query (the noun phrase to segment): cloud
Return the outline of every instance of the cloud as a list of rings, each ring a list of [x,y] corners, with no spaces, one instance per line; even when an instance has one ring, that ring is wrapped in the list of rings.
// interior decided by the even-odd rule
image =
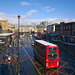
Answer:
[[[47,10],[51,7],[48,6],[44,8],[43,7],[43,11]]]
[[[46,12],[49,12],[55,10],[55,8],[53,8],[49,10],[46,10]]]
[[[21,5],[27,5],[27,6],[31,5],[31,3],[25,2],[21,2]]]
[[[27,12],[27,16],[33,15],[32,14],[37,12],[37,10],[33,9],[34,10],[29,10],[31,11]]]
[[[36,12],[37,12],[35,9],[34,10],[30,10],[27,14],[28,15],[21,15],[20,24],[21,25],[29,25],[33,26],[38,25],[41,23],[39,22],[48,21],[48,25],[54,24],[57,23],[59,24],[61,22],[65,22],[66,23],[71,22],[75,22],[75,19],[71,19],[65,18],[66,19],[56,18],[52,18],[40,19],[35,20],[37,19],[34,20],[32,19],[33,20],[29,19],[25,19],[21,17],[25,17],[31,15]],[[11,25],[16,25],[17,27],[18,21],[17,15],[12,15],[16,17],[9,16],[11,17],[6,16],[8,15],[8,14],[1,12],[0,13],[0,20],[7,20],[8,18],[8,23],[13,24]]]
[[[33,13],[39,12],[35,9],[33,9],[29,11],[24,15],[21,15],[21,18],[25,18],[29,16],[33,15]],[[13,14],[14,15],[10,15],[10,17],[17,17],[17,15]]]
[[[69,18],[64,19],[52,18],[49,18],[45,19],[37,19],[39,20],[34,19],[36,20],[24,19],[21,21],[22,25],[29,25],[33,26],[38,25],[41,23],[39,22],[47,21],[48,22],[48,26],[49,25],[57,23],[59,24],[61,22],[65,22],[66,23],[71,22],[75,22],[75,19],[67,19]]]
[[[29,11],[25,14],[27,15],[21,15],[22,18],[25,18],[29,16],[33,15],[33,13],[39,12],[35,9],[34,9]],[[16,14],[16,16],[17,16],[17,15]]]
[[[31,5],[35,5],[39,6],[39,4],[37,3],[33,3],[25,2],[21,2],[21,5],[26,6],[24,5],[30,6]]]
[[[51,8],[48,6],[44,8],[43,7],[43,11],[50,12],[54,10],[55,10],[55,8]]]

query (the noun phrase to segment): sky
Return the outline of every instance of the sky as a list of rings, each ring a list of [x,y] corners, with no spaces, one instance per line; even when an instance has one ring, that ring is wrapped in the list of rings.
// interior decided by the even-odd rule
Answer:
[[[8,23],[13,25],[17,25],[18,21],[17,23],[18,19],[17,17],[18,15],[22,16],[20,18],[20,24],[23,25],[30,25],[34,26],[40,24],[40,22],[47,21],[48,21],[49,26],[51,24],[63,22],[67,23],[68,22],[75,22],[75,0],[0,0],[0,20],[8,20]]]

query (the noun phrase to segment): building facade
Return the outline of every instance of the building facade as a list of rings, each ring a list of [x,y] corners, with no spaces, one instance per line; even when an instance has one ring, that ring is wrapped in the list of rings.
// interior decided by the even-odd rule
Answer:
[[[8,30],[8,20],[0,20],[0,24],[2,28],[2,30]]]
[[[71,36],[75,36],[75,22],[66,23],[62,22],[61,23],[55,26],[55,33],[58,35],[62,35]]]
[[[19,28],[19,32],[24,32],[22,33],[27,32],[32,33],[30,32],[34,31],[34,27],[30,26],[20,26]]]
[[[12,41],[12,37],[10,37],[14,34],[12,33],[1,33],[0,36],[0,40],[1,40],[7,45],[5,46],[9,46],[10,45]]]
[[[48,22],[46,21],[42,21],[44,22],[40,22],[40,26],[41,25],[47,26],[48,24]]]
[[[48,25],[47,28],[47,32],[50,33],[54,34],[55,32],[55,24],[51,24],[53,25]]]
[[[14,33],[15,27],[10,24],[8,24],[8,20],[0,20],[0,29],[5,30],[13,31]]]
[[[15,27],[10,24],[8,24],[8,30],[15,32]]]
[[[70,23],[61,22],[60,24],[56,24],[48,25],[47,28],[47,32],[52,33],[52,34],[55,33],[57,35],[62,35],[71,36],[75,36],[75,22],[68,22]]]
[[[75,36],[75,23],[73,23],[72,26],[72,35]]]
[[[42,33],[46,31],[47,31],[47,30],[46,26],[41,25],[37,25],[36,27],[37,33]]]
[[[0,24],[0,31],[2,31],[2,26]]]

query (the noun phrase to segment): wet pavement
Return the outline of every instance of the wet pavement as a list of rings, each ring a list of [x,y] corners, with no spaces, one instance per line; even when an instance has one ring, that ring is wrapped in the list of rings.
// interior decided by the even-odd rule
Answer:
[[[39,61],[34,57],[32,45],[31,45],[33,41],[34,40],[37,38],[30,37],[26,37],[25,40],[25,46],[23,46],[23,50],[25,51],[26,55],[28,58],[29,59],[25,62],[20,64],[22,65],[20,66],[22,71],[22,73],[20,74],[25,75],[75,75],[75,60],[71,58],[73,57],[74,58],[73,56],[69,55],[69,53],[63,50],[65,48],[64,44],[62,49],[62,45],[61,47],[62,44],[57,43],[59,44],[55,43],[59,46],[59,57],[60,55],[59,60],[59,67],[57,68],[50,69],[46,69],[39,63],[41,62],[37,62]],[[70,46],[69,49],[71,49]],[[23,71],[24,69],[24,73]]]
[[[57,68],[49,69],[45,69],[35,57],[34,57],[32,45],[31,45],[36,38],[31,37],[29,36],[25,36],[24,41],[23,39],[23,44],[21,44],[19,49],[20,51],[19,55],[20,53],[19,57],[20,55],[20,75],[75,75],[75,60],[73,56],[72,57],[72,53],[67,52],[70,51],[72,49],[73,51],[74,47],[71,46],[70,48],[70,46],[68,47],[67,46],[60,43],[54,43],[57,44],[59,47],[59,67]],[[15,75],[14,64],[10,64],[11,66],[11,70],[8,72],[12,73],[10,74],[9,75]],[[17,53],[15,50],[15,55]],[[1,67],[3,65],[0,65],[0,69]],[[0,75],[1,75],[1,69],[0,71]],[[9,74],[6,72],[6,75],[7,75]],[[11,51],[10,54],[12,54]],[[65,48],[66,46],[67,48]],[[5,53],[4,51],[3,53]]]
[[[0,75],[2,75],[2,70],[1,72],[2,69],[1,68],[4,66],[4,71],[3,72],[5,72],[5,75],[16,75],[17,71],[17,56],[18,58],[17,53],[16,47],[13,47],[13,51],[11,47],[11,49],[8,47],[5,49],[0,50],[1,53],[0,54]],[[19,58],[20,64],[27,61],[27,56],[26,58],[25,52],[21,46],[19,49]],[[8,56],[12,56],[11,57],[11,61],[9,63],[8,59]],[[3,59],[3,56],[5,56],[5,59]],[[2,65],[3,63],[4,65]],[[8,54],[9,52],[9,55]]]

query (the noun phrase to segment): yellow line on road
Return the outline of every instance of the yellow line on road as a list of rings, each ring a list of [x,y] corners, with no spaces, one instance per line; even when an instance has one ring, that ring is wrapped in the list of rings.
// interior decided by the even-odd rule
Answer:
[[[43,66],[37,62],[33,63],[36,64],[40,66]]]
[[[26,59],[24,60],[19,62],[22,63],[28,60]]]
[[[73,70],[75,69],[68,67],[64,66],[64,68],[67,68]]]
[[[65,72],[57,71],[65,75],[69,75],[65,73],[63,73]]]
[[[67,62],[65,61],[59,60],[61,61],[59,62]]]
[[[57,71],[69,62],[71,60],[69,60],[61,66],[56,70],[49,75],[51,75]]]
[[[34,62],[36,64],[39,62]]]
[[[75,72],[75,70],[70,74],[71,75]]]
[[[44,67],[42,67],[37,70],[40,70]]]
[[[31,61],[35,68],[39,74],[40,75],[41,75],[40,71],[38,69],[30,57],[27,51],[23,48]]]

